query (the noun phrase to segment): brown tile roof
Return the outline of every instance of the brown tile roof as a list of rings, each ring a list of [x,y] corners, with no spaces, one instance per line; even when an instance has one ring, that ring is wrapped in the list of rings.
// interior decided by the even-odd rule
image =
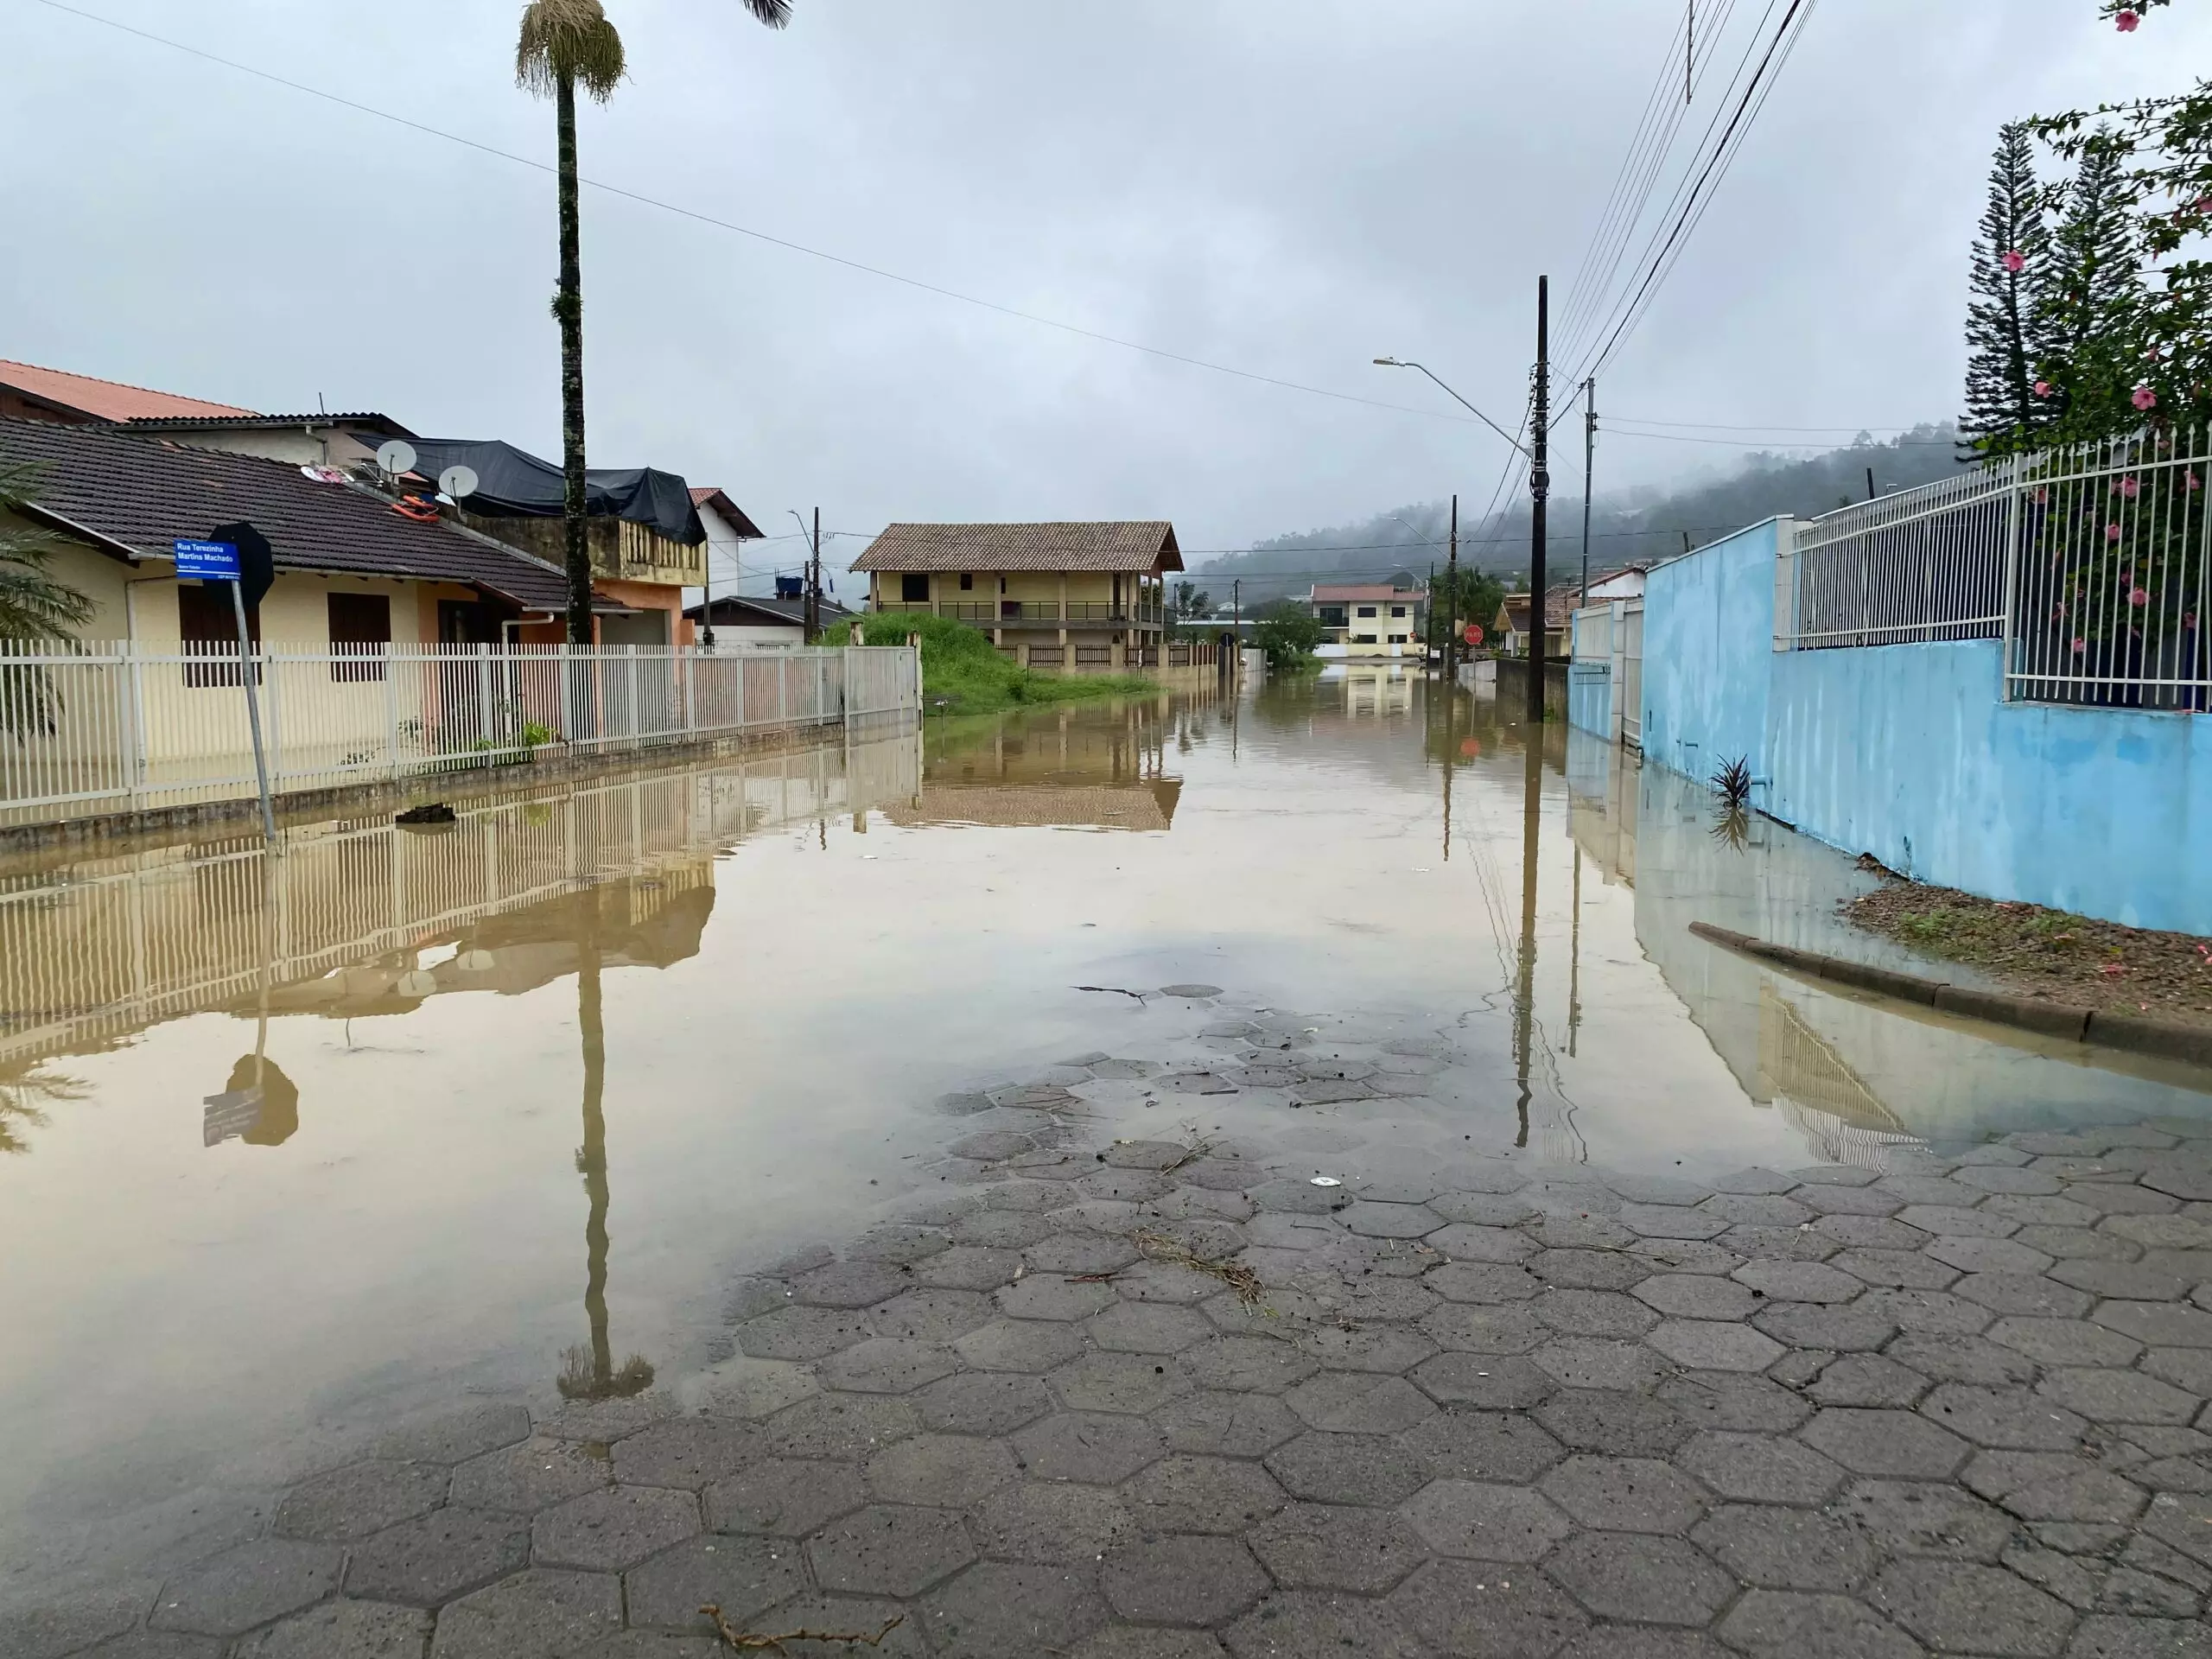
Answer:
[[[1420,589],[1400,589],[1390,584],[1328,586],[1317,584],[1312,590],[1313,603],[1331,604],[1420,601],[1426,600],[1426,594]]]
[[[54,370],[0,359],[0,384],[31,397],[100,419],[121,422],[139,418],[251,416],[255,411]]]
[[[742,510],[718,486],[690,486],[689,493],[694,507],[710,506],[728,522],[741,539],[762,538],[764,534]]]
[[[1075,522],[955,524],[893,524],[882,531],[851,568],[861,571],[1180,572],[1184,568],[1172,524],[1166,521]]]
[[[566,605],[565,581],[556,566],[448,523],[421,524],[402,518],[384,498],[358,486],[314,482],[291,464],[190,448],[119,429],[0,419],[0,458],[31,463],[40,472],[29,505],[36,515],[114,548],[168,559],[175,539],[204,537],[214,524],[244,519],[269,537],[278,569],[353,573],[461,583],[503,595],[530,612],[557,612]]]

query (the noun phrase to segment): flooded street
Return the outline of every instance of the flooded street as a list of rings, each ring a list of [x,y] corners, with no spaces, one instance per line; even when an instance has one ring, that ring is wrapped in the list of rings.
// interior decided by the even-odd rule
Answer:
[[[1,1282],[0,1604],[86,1574],[153,1573],[258,1533],[285,1484],[421,1413],[474,1398],[548,1403],[645,1384],[692,1400],[735,1363],[743,1277],[991,1172],[1013,1086],[1087,1137],[1243,1145],[1275,1171],[1382,1183],[1475,1160],[1705,1181],[1748,1166],[1890,1167],[1893,1153],[2091,1122],[2212,1116],[2197,1077],[2090,1065],[2084,1052],[1802,983],[1689,936],[1695,919],[1832,953],[1904,964],[1894,945],[1844,931],[1834,908],[1872,879],[1768,821],[1718,836],[1706,791],[1554,726],[1535,755],[1506,712],[1407,677],[1355,673],[1245,695],[1059,708],[557,787],[456,793],[457,826],[417,834],[376,820],[308,826],[272,861],[247,842],[19,861],[0,873],[0,1208],[17,1251]]]

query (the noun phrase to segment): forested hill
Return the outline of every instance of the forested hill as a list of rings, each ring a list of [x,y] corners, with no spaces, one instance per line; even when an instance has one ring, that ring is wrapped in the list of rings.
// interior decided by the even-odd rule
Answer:
[[[1877,442],[1869,438],[1809,458],[1754,451],[1731,474],[1675,488],[1656,487],[1599,495],[1592,514],[1591,563],[1593,571],[1681,552],[1686,531],[1694,546],[1778,513],[1808,518],[1865,498],[1868,467],[1883,494],[1946,477],[1961,470],[1954,425],[1948,422],[1919,426],[1895,439]],[[1444,562],[1449,507],[1430,501],[1382,512],[1363,521],[1277,537],[1198,565],[1193,580],[1224,601],[1230,580],[1241,578],[1245,604],[1303,591],[1316,580],[1384,580],[1401,574],[1425,580],[1429,565]],[[1475,521],[1485,502],[1462,497],[1461,561],[1510,576],[1524,576],[1529,564],[1529,510],[1524,487],[1509,512],[1486,528]],[[1554,582],[1580,570],[1582,513],[1578,484],[1556,471],[1548,539],[1548,563]]]

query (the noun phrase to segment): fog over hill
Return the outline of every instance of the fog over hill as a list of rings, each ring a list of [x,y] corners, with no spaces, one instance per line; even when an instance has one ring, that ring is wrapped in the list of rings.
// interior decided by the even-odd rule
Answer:
[[[1809,518],[1866,497],[1868,468],[1880,493],[1929,483],[1962,470],[1952,422],[1929,423],[1881,442],[1863,433],[1850,445],[1810,457],[1755,450],[1731,469],[1688,477],[1681,484],[1598,493],[1592,506],[1590,552],[1592,571],[1666,557],[1694,546],[1779,513]],[[1446,559],[1448,502],[1429,501],[1383,511],[1363,521],[1281,535],[1196,565],[1192,580],[1224,603],[1231,580],[1240,581],[1245,605],[1306,590],[1315,580],[1383,580],[1408,574],[1420,581]],[[1479,520],[1487,499],[1461,499],[1461,560],[1505,576],[1524,578],[1529,564],[1530,511],[1524,482],[1510,505],[1485,524]],[[1547,540],[1548,569],[1554,582],[1579,575],[1582,554],[1579,445],[1573,474],[1555,467]]]

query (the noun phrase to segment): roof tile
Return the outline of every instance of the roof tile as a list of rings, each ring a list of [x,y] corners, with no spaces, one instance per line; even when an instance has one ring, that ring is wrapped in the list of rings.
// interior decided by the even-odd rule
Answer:
[[[117,429],[0,419],[0,458],[31,463],[38,473],[32,505],[113,544],[166,559],[177,538],[202,537],[215,524],[245,518],[270,539],[277,568],[414,578],[466,584],[502,594],[530,611],[560,611],[565,604],[564,576],[553,564],[448,523],[422,524],[402,518],[385,499],[362,487],[312,481],[292,464],[191,448]]]
[[[881,532],[851,568],[861,571],[933,571],[1135,572],[1179,571],[1184,569],[1172,524],[1166,521],[1090,521],[1068,522],[955,524],[893,524]]]
[[[0,359],[0,384],[35,397],[105,420],[203,416],[251,416],[255,411],[38,366]]]

